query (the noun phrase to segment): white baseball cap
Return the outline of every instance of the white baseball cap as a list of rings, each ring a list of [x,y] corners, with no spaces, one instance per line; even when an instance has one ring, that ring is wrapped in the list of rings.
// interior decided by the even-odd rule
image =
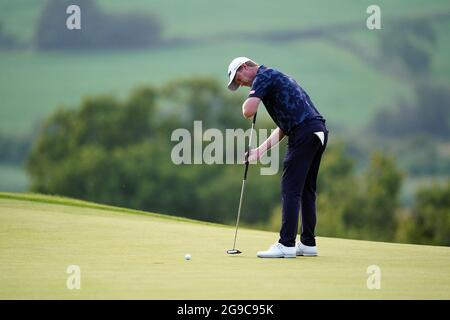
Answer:
[[[234,80],[236,73],[240,66],[247,62],[252,60],[246,57],[236,57],[238,58],[233,59],[229,65],[228,70],[229,81],[228,85],[228,89],[234,91],[238,89],[239,85],[234,82]]]

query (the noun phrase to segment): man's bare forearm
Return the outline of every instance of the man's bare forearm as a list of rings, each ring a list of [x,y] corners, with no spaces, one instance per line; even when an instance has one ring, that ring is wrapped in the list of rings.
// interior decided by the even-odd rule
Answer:
[[[281,141],[285,136],[284,132],[278,127],[272,132],[272,133],[258,148],[259,154],[261,155],[263,154]]]

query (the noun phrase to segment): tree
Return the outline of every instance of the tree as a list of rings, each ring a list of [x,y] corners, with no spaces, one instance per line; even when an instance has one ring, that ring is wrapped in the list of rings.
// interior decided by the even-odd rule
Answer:
[[[63,195],[97,202],[218,222],[231,223],[235,221],[243,165],[177,165],[172,162],[171,150],[175,143],[171,141],[171,133],[178,128],[192,129],[193,120],[203,120],[205,128],[238,129],[240,124],[249,125],[236,110],[236,97],[231,97],[212,79],[183,79],[174,89],[172,83],[158,90],[151,87],[143,87],[134,91],[126,101],[122,102],[110,96],[86,97],[78,108],[57,110],[44,124],[27,162],[27,166],[32,182],[32,191],[37,192]],[[250,182],[244,207],[246,211],[241,220],[254,223],[264,221],[279,198],[277,176]]]
[[[444,184],[434,184],[430,187],[424,187],[417,191],[415,204],[410,215],[403,219],[404,224],[399,232],[398,240],[416,243],[435,245],[441,245],[450,246],[450,182],[449,180]]]
[[[369,166],[361,177],[356,174],[353,160],[347,155],[343,144],[339,143],[328,147],[324,155],[318,177],[317,219],[316,234],[322,236],[340,237],[373,240],[393,240],[396,229],[396,215],[398,207],[398,196],[401,183],[401,174],[395,165],[394,159],[387,155],[377,152],[371,155],[371,161]],[[266,226],[268,230],[278,231],[280,227],[280,219],[281,209],[279,205],[273,212]]]
[[[364,225],[363,221],[359,222],[359,214],[362,207],[361,202],[363,198],[355,172],[353,160],[345,153],[345,149],[343,144],[338,142],[334,145],[329,145],[324,153],[318,177],[317,188],[317,222],[316,231],[319,236],[334,236],[345,237],[360,236],[355,232]],[[281,219],[281,206],[277,206],[272,212],[272,214],[266,226],[267,229],[279,232]]]
[[[393,239],[395,232],[396,211],[398,206],[398,201],[402,178],[402,173],[397,169],[393,157],[377,152],[372,155],[369,167],[365,174],[367,190],[366,189],[367,204],[365,210],[360,211],[365,221],[365,229],[368,234],[381,240],[385,240],[389,241]]]

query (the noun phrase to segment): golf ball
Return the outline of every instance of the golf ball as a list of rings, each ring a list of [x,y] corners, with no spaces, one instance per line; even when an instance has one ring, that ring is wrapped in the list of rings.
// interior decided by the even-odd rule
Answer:
[[[186,254],[185,256],[185,260],[190,260],[191,259],[191,255],[190,254]]]

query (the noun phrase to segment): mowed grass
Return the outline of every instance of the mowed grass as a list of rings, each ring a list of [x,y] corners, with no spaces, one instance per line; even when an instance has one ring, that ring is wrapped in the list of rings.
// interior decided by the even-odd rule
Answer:
[[[257,259],[255,253],[277,240],[277,234],[240,228],[237,248],[243,251],[242,255],[230,256],[225,253],[232,245],[234,228],[130,210],[98,205],[81,201],[37,195],[9,194],[2,193],[0,199],[0,299],[7,299],[450,299],[450,248],[349,240],[318,237],[320,257],[288,259]],[[69,265],[78,265],[81,271],[81,290],[69,290],[66,285],[69,276],[66,272]],[[367,267],[377,265],[381,270],[381,289],[367,289]],[[183,260],[186,253],[192,254],[192,261]]]

